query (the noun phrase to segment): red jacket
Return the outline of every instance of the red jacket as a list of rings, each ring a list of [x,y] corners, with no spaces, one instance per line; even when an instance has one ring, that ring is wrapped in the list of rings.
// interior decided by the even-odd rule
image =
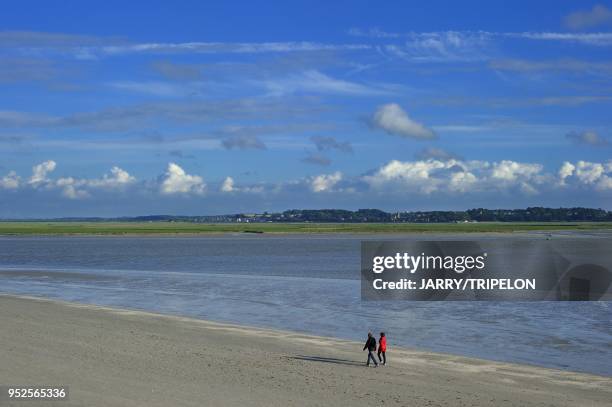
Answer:
[[[386,337],[381,337],[379,340],[379,348],[378,350],[382,352],[386,352],[387,344]]]

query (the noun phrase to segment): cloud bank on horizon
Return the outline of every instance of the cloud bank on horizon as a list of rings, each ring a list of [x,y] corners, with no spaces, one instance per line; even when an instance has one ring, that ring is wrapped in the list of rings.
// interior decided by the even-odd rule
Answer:
[[[612,115],[612,8],[605,3],[559,5],[554,14],[543,5],[500,10],[484,2],[448,6],[449,18],[433,13],[440,5],[434,2],[418,9],[398,1],[375,10],[361,2],[340,14],[335,9],[306,4],[286,10],[251,9],[251,19],[229,24],[229,7],[209,16],[198,3],[173,7],[178,20],[168,19],[160,9],[143,11],[133,3],[113,17],[77,7],[71,13],[87,17],[86,22],[51,27],[28,12],[28,4],[14,5],[0,20],[0,123],[0,217],[113,216],[155,213],[204,214],[329,207],[356,208],[375,207],[388,210],[463,209],[468,207],[581,206],[612,208],[612,148],[610,144]],[[477,7],[484,26],[475,25],[468,11]],[[123,19],[139,12],[140,18],[131,26]],[[365,11],[376,24],[363,26]],[[65,12],[60,6],[48,12],[58,16]]]

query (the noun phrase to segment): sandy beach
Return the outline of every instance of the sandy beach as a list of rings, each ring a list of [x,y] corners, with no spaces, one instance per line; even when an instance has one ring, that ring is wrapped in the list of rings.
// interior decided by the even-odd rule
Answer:
[[[388,366],[376,369],[364,367],[365,355],[361,343],[285,332],[222,324],[193,319],[39,299],[0,295],[0,385],[68,385],[70,394],[68,402],[12,402],[4,405],[111,406],[288,406],[366,405],[455,406],[608,406],[612,397],[612,378],[557,370],[396,348],[390,346]]]

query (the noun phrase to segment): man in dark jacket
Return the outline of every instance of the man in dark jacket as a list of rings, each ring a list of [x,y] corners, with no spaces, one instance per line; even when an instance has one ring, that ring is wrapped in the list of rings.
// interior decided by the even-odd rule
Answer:
[[[373,352],[376,351],[376,340],[370,331],[369,333],[368,331],[368,337],[364,346],[363,350],[368,350],[367,366],[371,365],[370,364],[370,359],[373,362],[375,367],[378,367],[378,363],[375,358]]]

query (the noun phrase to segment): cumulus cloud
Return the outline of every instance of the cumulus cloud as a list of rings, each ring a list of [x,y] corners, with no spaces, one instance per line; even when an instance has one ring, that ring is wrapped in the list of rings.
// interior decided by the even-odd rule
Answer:
[[[220,189],[221,189],[222,192],[232,192],[235,190],[233,178],[228,176],[229,177],[226,177],[222,184]]]
[[[56,166],[56,162],[52,160],[49,160],[34,166],[32,169],[32,175],[29,180],[28,183],[32,185],[35,185],[47,182],[48,181],[47,174],[55,170]]]
[[[437,160],[415,161],[408,161],[404,162],[397,160],[393,160],[378,169],[374,174],[365,176],[364,181],[374,188],[381,188],[391,183],[398,183],[413,188],[421,193],[428,194],[437,190],[443,181],[442,179],[434,175],[441,170],[448,169],[459,163],[454,160],[450,160],[446,162]]]
[[[522,163],[508,160],[504,160],[493,164],[491,178],[494,182],[498,182],[502,185],[506,184],[511,185],[517,185],[522,192],[526,194],[537,194],[538,192],[533,183],[542,184],[545,178],[541,173],[544,167],[540,164]]]
[[[603,146],[608,145],[608,140],[602,137],[597,133],[593,131],[589,131],[577,132],[573,131],[565,135],[567,138],[577,144],[581,144],[593,146]]]
[[[221,185],[220,191],[226,193],[239,192],[254,193],[258,193],[263,192],[263,187],[259,186],[247,186],[237,187],[233,178],[229,176],[224,179]]]
[[[541,164],[503,160],[495,162],[447,158],[407,161],[393,160],[366,174],[357,176],[347,176],[338,171],[276,184],[240,185],[230,175],[221,181],[211,193],[233,195],[243,193],[315,193],[339,194],[375,192],[387,194],[411,195],[424,197],[443,194],[450,196],[466,195],[473,196],[511,196],[554,193],[566,193],[562,191],[609,193],[612,189],[612,162],[564,161],[555,173],[547,173]],[[113,166],[109,172],[98,178],[83,178],[68,176],[54,179],[48,175],[56,167],[48,161],[34,166],[32,176],[23,182],[17,173],[12,170],[0,179],[0,190],[21,190],[38,191],[45,193],[59,192],[63,197],[73,200],[102,197],[102,193],[143,190],[149,192],[157,191],[160,195],[202,195],[208,186],[200,176],[188,174],[177,164],[169,162],[167,170],[155,183],[139,182],[121,167]]]
[[[389,134],[408,138],[423,139],[431,139],[436,138],[435,132],[410,118],[406,112],[396,103],[391,103],[380,106],[374,114],[371,121],[373,127],[381,129]]]
[[[69,177],[59,178],[53,185],[62,189],[62,195],[70,199],[81,199],[91,197],[90,191],[96,189],[120,189],[135,182],[135,177],[131,176],[128,172],[116,166],[111,168],[110,174],[104,174],[102,178],[93,179]]]
[[[562,165],[558,172],[559,182],[560,185],[566,185],[565,180],[569,177],[573,175],[575,168],[575,167],[572,163],[565,161]]]
[[[429,160],[405,161],[394,160],[384,165],[371,174],[363,176],[363,181],[375,189],[381,189],[392,186],[397,186],[401,190],[409,191],[427,195],[436,192],[447,192],[464,193],[474,191],[492,191],[517,189],[524,193],[532,194],[537,192],[535,185],[542,185],[549,177],[542,173],[543,168],[540,164],[522,163],[506,160],[499,162],[490,163],[486,161],[465,161],[453,159],[444,160],[428,159]]]
[[[258,138],[256,136],[248,135],[241,135],[239,136],[229,137],[222,141],[223,148],[229,149],[238,149],[242,150],[251,149],[257,149],[262,150],[266,149],[266,145]]]
[[[474,188],[473,187],[478,181],[477,177],[472,173],[468,171],[459,171],[451,174],[449,182],[449,188],[451,191],[464,193]]]
[[[0,179],[0,188],[5,189],[15,189],[19,188],[21,182],[21,178],[17,175],[15,171],[9,171],[9,173]]]
[[[582,182],[586,184],[592,184],[601,178],[605,171],[604,166],[600,163],[595,163],[583,161],[578,161],[575,174],[578,179]]]
[[[342,180],[343,176],[341,172],[335,172],[331,174],[324,174],[316,176],[311,179],[310,186],[311,190],[316,193],[333,191],[334,187]]]
[[[174,163],[169,163],[168,167],[160,187],[160,192],[165,195],[182,194],[193,194],[200,195],[204,193],[206,185],[200,176],[187,174],[180,166]]]
[[[135,178],[126,171],[116,166],[111,168],[110,175],[106,174],[100,179],[96,179],[88,181],[87,184],[93,187],[114,188],[123,186],[134,182]]]
[[[493,165],[492,177],[502,181],[515,181],[520,178],[530,178],[542,172],[543,166],[539,164],[521,163],[509,160],[504,160]]]
[[[564,18],[564,22],[567,27],[573,30],[579,30],[612,23],[612,11],[603,5],[595,5],[589,10],[583,10],[574,12],[568,15]]]
[[[79,189],[79,187],[84,186],[86,182],[83,180],[79,180],[72,177],[64,177],[66,178],[61,178],[56,181],[56,185],[62,189],[62,195],[67,198],[72,199],[78,199],[87,198],[91,195],[85,190]]]
[[[607,191],[612,190],[612,159],[606,163],[599,163],[584,161],[581,160],[574,164],[569,162],[564,162],[558,173],[559,181],[559,185],[567,187],[571,180],[579,186],[593,187],[597,190],[602,191]]]

